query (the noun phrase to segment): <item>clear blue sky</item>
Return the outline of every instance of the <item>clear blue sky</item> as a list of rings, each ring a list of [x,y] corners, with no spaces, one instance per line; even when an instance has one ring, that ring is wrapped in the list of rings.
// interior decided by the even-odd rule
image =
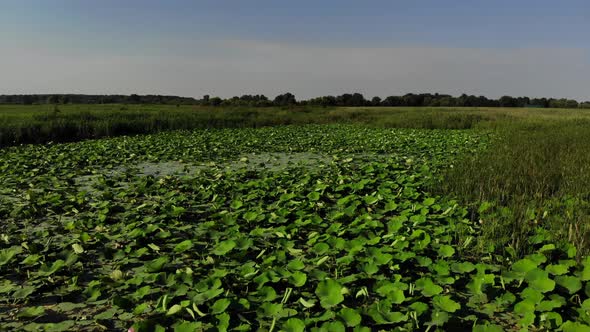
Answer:
[[[527,0],[461,1],[369,1],[336,0],[310,1],[276,1],[100,0],[4,0],[0,12],[0,62],[0,93],[78,92],[83,93],[162,93],[198,96],[205,93],[227,96],[249,93],[263,93],[270,95],[289,90],[302,97],[358,91],[371,95],[402,94],[408,92],[474,93],[495,97],[502,94],[567,97],[590,100],[590,43],[587,38],[590,28],[590,2],[578,0],[568,1]]]

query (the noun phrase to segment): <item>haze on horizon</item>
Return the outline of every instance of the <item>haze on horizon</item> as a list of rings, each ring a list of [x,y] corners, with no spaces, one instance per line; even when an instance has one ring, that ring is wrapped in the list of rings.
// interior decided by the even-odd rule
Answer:
[[[289,91],[302,98],[359,91],[367,97],[426,92],[457,95],[464,93],[496,98],[502,95],[567,98],[590,101],[590,44],[586,41],[590,28],[590,3],[581,0],[561,1],[538,0],[508,1],[427,0],[418,2],[377,0],[371,1],[340,0],[284,2],[280,1],[176,0],[77,1],[5,0],[0,13],[0,94],[72,93],[95,94],[167,94],[198,97],[207,94],[225,97],[246,94],[263,94],[270,96]]]

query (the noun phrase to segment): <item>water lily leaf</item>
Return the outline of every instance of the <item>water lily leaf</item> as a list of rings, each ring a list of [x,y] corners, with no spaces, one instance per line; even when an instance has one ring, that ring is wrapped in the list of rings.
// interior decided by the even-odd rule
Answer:
[[[305,264],[300,260],[291,260],[287,265],[287,267],[288,269],[293,271],[297,270],[301,270],[305,268]]]
[[[548,273],[545,271],[537,268],[533,268],[535,269],[530,270],[526,273],[525,278],[531,287],[543,293],[548,292],[553,290],[555,286],[555,282],[548,277]]]
[[[177,324],[174,328],[174,332],[192,332],[201,330],[202,324],[199,322],[192,322],[182,321],[181,323]]]
[[[44,307],[40,306],[36,306],[38,307],[28,307],[20,310],[17,316],[20,317],[30,318],[37,317],[44,315],[45,311]]]
[[[113,270],[109,275],[110,278],[115,281],[119,281],[119,280],[123,279],[123,272],[120,270]]]
[[[451,264],[451,270],[456,273],[468,273],[474,270],[475,269],[475,265],[469,262],[464,262],[460,263],[455,263]]]
[[[473,331],[474,332],[504,332],[504,330],[501,326],[493,324],[486,323],[485,325],[478,325],[474,326]]]
[[[231,303],[231,300],[225,298],[223,299],[218,299],[211,307],[211,313],[214,315],[219,314],[224,312]]]
[[[76,254],[80,254],[84,253],[84,249],[80,244],[76,243],[74,244],[72,244],[72,248]]]
[[[553,275],[560,275],[567,274],[569,269],[570,268],[566,265],[562,264],[549,264],[545,269],[547,272]]]
[[[230,251],[236,247],[236,242],[232,240],[227,240],[219,243],[217,245],[213,251],[212,250],[213,254],[220,256],[227,254]]]
[[[63,312],[65,312],[72,311],[77,309],[84,308],[86,305],[82,303],[63,302],[61,303],[60,303],[56,306],[56,310]]]
[[[40,259],[41,259],[41,255],[35,254],[30,254],[32,255],[28,255],[21,263],[22,264],[30,266],[37,264]],[[2,265],[1,263],[0,265]]]
[[[414,302],[408,307],[417,313],[417,315],[420,315],[425,312],[429,310],[429,306],[426,303],[422,302]]]
[[[312,249],[315,254],[319,256],[324,254],[330,250],[330,246],[327,243],[321,242],[320,243],[316,243]]]
[[[320,193],[314,191],[314,192],[309,193],[307,196],[307,198],[311,201],[318,201],[320,198]]]
[[[339,332],[345,332],[346,330],[346,328],[342,322],[338,321],[333,321],[335,322],[327,322],[323,324],[322,325],[322,330],[328,331]]]
[[[452,313],[460,309],[461,308],[460,304],[451,299],[451,297],[446,295],[442,296],[438,295],[433,298],[433,302],[434,306],[444,311]]]
[[[8,264],[18,253],[22,252],[22,248],[18,246],[13,246],[13,247],[5,249],[0,250],[0,266]]]
[[[366,205],[373,205],[379,201],[379,198],[374,196],[365,196],[364,198],[363,196],[363,201],[364,201]]]
[[[590,311],[590,299],[587,299],[583,301],[580,307],[584,310],[586,311]]]
[[[381,250],[377,248],[371,247],[366,249],[369,255],[373,260],[373,263],[377,265],[377,266],[384,265],[390,262],[393,257],[392,255],[387,253],[383,253],[382,250]]]
[[[330,279],[320,282],[316,288],[315,293],[318,297],[320,301],[320,305],[325,309],[329,309],[334,306],[344,301],[343,290],[342,286],[334,280]]]
[[[522,298],[527,300],[532,303],[538,304],[544,297],[543,293],[538,290],[531,287],[527,287],[527,288],[523,290],[520,294]]]
[[[277,298],[277,294],[273,287],[267,286],[265,286],[258,290],[258,295],[261,296],[261,300],[265,302],[269,302],[274,300]]]
[[[408,319],[408,315],[400,312],[392,312],[380,310],[379,306],[376,305],[371,307],[367,310],[367,314],[378,324],[393,324],[405,321]]]
[[[291,284],[292,284],[296,287],[301,287],[305,284],[307,280],[307,276],[305,273],[298,271],[296,271],[291,275],[289,279]]]
[[[435,198],[428,198],[424,200],[423,203],[424,206],[430,206],[434,204],[435,202]]]
[[[547,311],[552,311],[562,306],[562,302],[555,300],[545,300],[547,301],[542,301],[537,305],[536,310],[537,311],[542,311],[540,312]]]
[[[24,299],[28,297],[31,294],[36,291],[36,287],[32,286],[23,286],[22,288],[18,288],[12,295],[13,298],[18,299]]]
[[[523,273],[523,274],[528,272],[533,269],[537,268],[538,264],[527,258],[518,261],[514,263],[511,267],[513,271]]]
[[[219,332],[225,332],[229,328],[230,322],[230,315],[227,313],[223,313],[216,316],[216,317],[218,321],[217,324],[217,328]]]
[[[526,316],[525,315],[530,313],[534,313],[535,309],[535,303],[529,300],[525,300],[517,303],[516,304],[514,308],[514,311],[522,316]]]
[[[303,298],[300,298],[299,301],[305,308],[310,308],[314,307],[316,302],[313,300],[307,300]]]
[[[301,320],[297,318],[290,318],[284,323],[282,327],[285,332],[303,332],[305,329],[305,323]]]
[[[561,325],[561,331],[566,332],[590,332],[590,326],[582,323],[569,321],[567,321]]]
[[[447,258],[453,256],[453,255],[455,252],[454,248],[452,246],[448,245],[443,245],[439,248],[438,253],[438,255],[443,258]]]
[[[171,306],[166,313],[167,316],[171,316],[177,314],[177,313],[182,311],[183,307],[181,305],[177,304],[176,304],[172,306]]]
[[[356,310],[349,308],[344,308],[339,312],[338,316],[342,318],[348,327],[353,327],[358,326],[361,322],[361,316]]]
[[[443,326],[449,319],[449,316],[447,312],[441,311],[435,310],[437,311],[433,311],[431,317],[431,321],[426,324],[429,325]]]
[[[244,213],[243,218],[248,222],[252,222],[256,220],[258,218],[259,214],[257,212],[251,211],[247,211],[249,212]]]
[[[120,310],[121,309],[115,308],[110,308],[94,316],[94,319],[103,320],[108,320],[113,318]]]
[[[174,251],[179,253],[184,252],[192,248],[193,244],[194,243],[190,240],[186,240],[179,243],[175,246]]]
[[[399,304],[403,302],[405,300],[405,296],[403,290],[400,290],[395,284],[391,283],[386,283],[386,284],[380,287],[376,290],[377,293],[384,297],[385,297],[393,303],[395,304]]]
[[[169,262],[169,258],[167,256],[163,256],[146,263],[145,266],[146,270],[151,273],[157,272],[161,271],[165,264]]]
[[[378,272],[379,271],[379,267],[376,264],[372,263],[368,263],[363,265],[362,265],[361,269],[363,269],[361,270],[369,275],[372,275]]]
[[[443,288],[437,285],[429,278],[422,278],[418,280],[417,279],[416,285],[417,289],[421,290],[422,294],[427,297],[431,297],[435,295],[440,294],[443,290]]]
[[[266,317],[277,317],[282,310],[283,310],[283,305],[280,303],[278,303],[264,302],[260,307]]]
[[[556,283],[561,286],[567,289],[570,294],[573,294],[577,292],[581,289],[582,289],[582,283],[578,277],[568,276],[557,276],[555,279]]]
[[[243,206],[243,202],[239,200],[234,200],[230,205],[231,208],[235,210],[236,210]]]
[[[53,262],[51,266],[45,264],[40,267],[39,274],[41,276],[49,276],[53,274],[63,267],[64,265],[65,267],[65,261],[61,260],[55,260],[57,261]]]
[[[193,297],[193,302],[197,305],[203,304],[207,301],[212,299],[218,296],[224,292],[224,288],[213,288],[205,291]]]

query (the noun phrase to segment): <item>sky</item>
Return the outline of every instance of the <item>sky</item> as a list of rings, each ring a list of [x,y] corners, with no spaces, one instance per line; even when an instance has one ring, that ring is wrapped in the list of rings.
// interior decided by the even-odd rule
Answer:
[[[0,7],[0,94],[49,93],[122,94],[164,94],[200,97],[205,94],[224,97],[246,94],[264,94],[271,97],[284,92],[292,92],[299,98],[359,92],[368,97],[422,93],[475,94],[496,98],[502,95],[590,99],[590,2],[581,0],[470,0],[423,0],[419,1],[373,0],[301,0],[295,1],[271,0],[100,0],[2,0]]]

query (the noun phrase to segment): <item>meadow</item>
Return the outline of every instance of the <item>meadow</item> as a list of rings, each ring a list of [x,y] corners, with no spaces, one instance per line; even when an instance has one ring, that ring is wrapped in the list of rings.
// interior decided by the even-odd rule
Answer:
[[[590,330],[590,245],[587,241],[590,219],[590,118],[586,110],[451,108],[211,108],[188,106],[111,105],[13,106],[0,106],[0,241],[0,325],[6,329],[36,331],[100,330],[171,331],[225,330],[298,331],[451,331]]]

